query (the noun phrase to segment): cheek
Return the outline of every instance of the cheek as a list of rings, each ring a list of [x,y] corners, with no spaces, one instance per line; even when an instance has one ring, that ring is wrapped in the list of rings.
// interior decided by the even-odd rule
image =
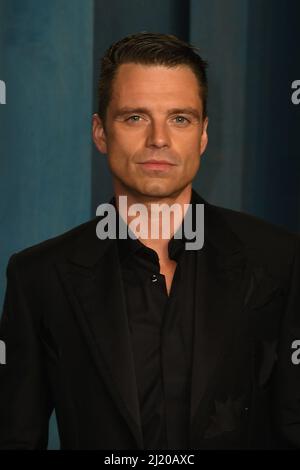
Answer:
[[[177,143],[181,150],[181,153],[187,155],[196,154],[200,153],[201,139],[201,135],[199,131],[195,129],[190,129],[174,138],[174,142],[178,141],[177,142]]]
[[[191,136],[189,140],[188,138],[184,143],[184,145],[181,150],[181,154],[183,157],[185,161],[185,166],[191,171],[198,169],[200,161],[200,147],[201,141],[200,137],[196,136]]]
[[[187,173],[190,175],[188,176],[194,177],[198,170],[200,165],[200,156],[195,154],[192,154],[189,159],[187,169]]]
[[[130,164],[135,151],[134,149],[133,142],[127,138],[121,139],[119,135],[117,138],[112,139],[108,148],[108,162],[109,166],[113,173],[119,176],[125,177],[130,175],[132,171]]]
[[[128,132],[112,132],[108,140],[108,151],[111,155],[113,159],[121,155],[126,158],[134,154],[135,150],[136,143],[136,139],[131,136]]]

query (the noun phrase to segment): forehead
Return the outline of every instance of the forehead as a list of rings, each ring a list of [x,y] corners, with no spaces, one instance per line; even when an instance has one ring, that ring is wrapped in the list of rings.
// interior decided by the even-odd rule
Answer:
[[[182,65],[170,68],[169,67],[153,65],[130,64],[122,64],[118,69],[113,83],[111,101],[112,107],[117,106],[149,106],[155,103],[172,107],[189,106],[194,106],[201,107],[201,103],[198,80],[193,72],[188,66]]]

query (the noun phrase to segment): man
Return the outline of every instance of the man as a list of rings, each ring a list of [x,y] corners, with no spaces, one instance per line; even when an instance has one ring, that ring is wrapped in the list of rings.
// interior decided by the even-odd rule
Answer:
[[[8,281],[0,334],[7,347],[7,364],[0,368],[0,448],[37,449],[47,447],[49,416],[55,407],[62,449],[175,449],[300,448],[300,367],[297,353],[300,337],[299,292],[299,237],[249,215],[210,205],[191,187],[208,140],[206,103],[207,87],[205,64],[193,47],[170,35],[140,33],[123,39],[112,46],[103,58],[99,89],[99,112],[93,116],[93,139],[99,151],[107,155],[114,186],[114,197],[110,200],[129,236],[134,217],[129,209],[135,203],[147,208],[146,222],[158,219],[152,208],[157,202],[182,208],[180,223],[173,223],[169,238],[163,238],[161,231],[163,221],[159,219],[160,237],[145,236],[136,229],[133,237],[101,237],[97,231],[103,218],[98,217],[60,236],[11,256],[7,271]],[[204,245],[187,250],[186,232],[176,239],[177,230],[185,228],[190,214],[194,229],[198,223],[197,208],[204,204]],[[120,197],[126,197],[128,210],[121,212]]]

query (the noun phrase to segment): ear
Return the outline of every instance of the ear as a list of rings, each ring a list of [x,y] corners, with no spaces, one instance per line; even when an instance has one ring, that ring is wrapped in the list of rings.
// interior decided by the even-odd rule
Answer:
[[[208,140],[207,128],[208,126],[208,117],[206,117],[203,122],[203,126],[201,138],[200,145],[200,156],[203,154],[207,146]]]
[[[107,146],[106,135],[102,120],[101,119],[97,113],[93,115],[92,120],[92,124],[93,140],[97,148],[101,153],[106,154],[107,152]]]

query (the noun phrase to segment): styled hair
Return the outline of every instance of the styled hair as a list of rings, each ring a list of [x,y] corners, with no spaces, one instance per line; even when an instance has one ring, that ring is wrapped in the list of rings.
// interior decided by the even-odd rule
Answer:
[[[200,95],[203,107],[203,117],[205,118],[207,114],[207,97],[208,89],[206,69],[208,64],[200,56],[196,47],[180,39],[173,35],[156,33],[141,32],[136,34],[130,35],[123,38],[110,46],[101,60],[101,64],[100,77],[98,87],[98,114],[105,125],[106,113],[111,97],[113,82],[119,66],[123,64],[132,63],[146,65],[162,65],[168,67],[175,67],[181,65],[186,65],[193,71],[198,81]]]

